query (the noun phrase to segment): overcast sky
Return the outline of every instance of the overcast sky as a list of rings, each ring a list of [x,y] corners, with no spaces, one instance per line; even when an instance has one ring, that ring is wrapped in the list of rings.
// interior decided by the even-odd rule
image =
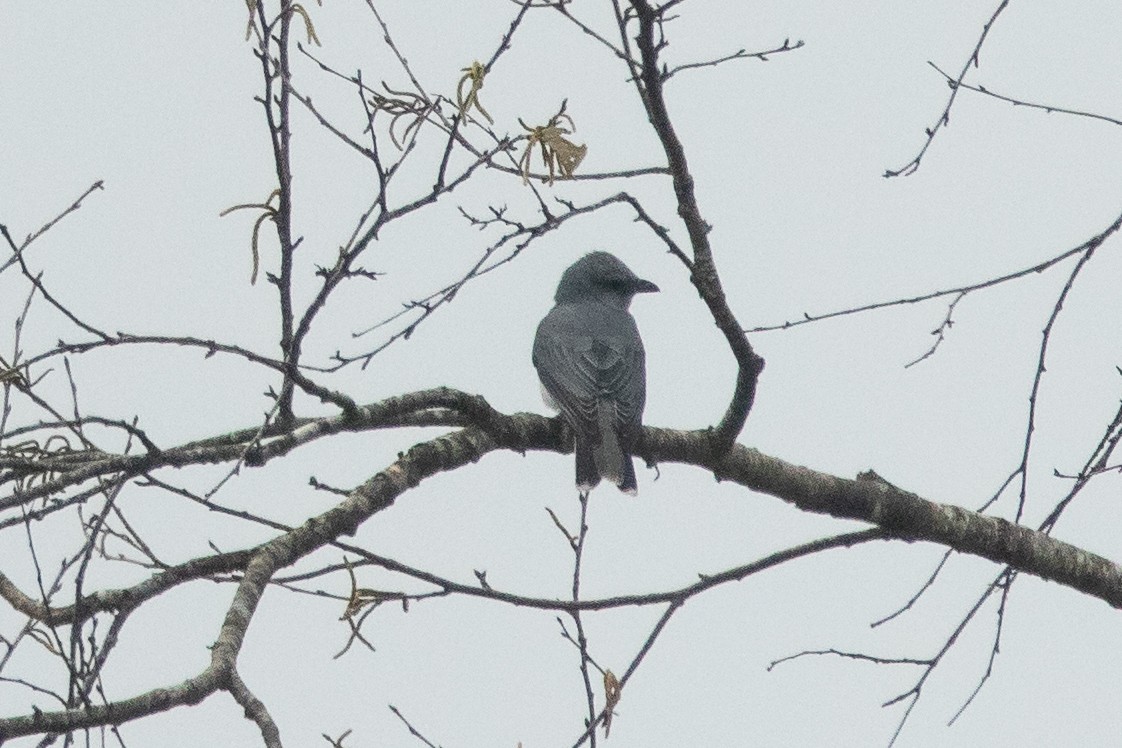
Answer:
[[[746,328],[983,281],[1055,256],[1105,229],[1121,211],[1122,126],[1014,106],[964,90],[915,175],[883,178],[915,157],[951,92],[936,69],[960,71],[997,4],[690,1],[669,28],[671,65],[806,41],[797,51],[680,73],[666,87],[732,308]],[[228,206],[264,200],[276,183],[260,104],[260,68],[245,37],[243,3],[0,3],[0,219],[20,241],[100,180],[105,187],[35,244],[27,259],[69,308],[103,329],[215,338],[276,356],[278,335],[274,287],[250,280],[251,211],[218,217]],[[898,542],[825,553],[707,593],[676,615],[623,694],[610,746],[884,746],[904,709],[880,705],[910,688],[921,671],[824,657],[766,666],[798,651],[834,648],[892,657],[931,657],[1000,569],[979,559],[955,557],[934,589],[908,615],[871,631],[869,624],[902,606],[932,573],[942,549]],[[929,348],[950,298],[751,336],[767,365],[741,442],[788,461],[850,478],[867,468],[928,499],[977,509],[1019,463],[1041,333],[1072,264],[967,296],[956,308],[953,327],[935,356],[905,369]],[[431,740],[448,748],[569,746],[582,730],[583,693],[575,650],[560,637],[555,615],[454,597],[375,611],[364,631],[377,648],[331,659],[347,639],[341,604],[270,589],[250,628],[240,672],[277,719],[288,746],[316,745],[353,727],[347,746],[420,746],[385,706],[393,703]],[[503,268],[471,284],[404,343],[324,381],[363,402],[439,384],[479,394],[503,412],[544,411],[528,351],[562,270],[588,250],[606,248],[663,289],[633,304],[649,357],[648,425],[693,429],[719,421],[731,392],[735,366],[681,265],[621,209],[570,222]],[[899,746],[1114,745],[1122,731],[1117,689],[1122,633],[1115,610],[1066,588],[1022,576],[1011,595],[995,674],[955,726],[945,727],[985,671],[996,618],[990,602],[927,683]],[[543,507],[576,524],[571,456],[491,454],[477,464],[426,482],[365,525],[354,540],[375,552],[471,584],[480,569],[495,588],[548,598],[569,595],[571,554]],[[725,484],[690,466],[640,469],[637,499],[603,486],[593,493],[583,592],[590,597],[669,589],[798,543],[855,528]],[[566,97],[589,173],[659,165],[659,148],[620,63],[549,10],[534,11],[480,94],[500,133],[547,120]],[[1026,524],[1037,525],[1077,471],[1119,403],[1120,256],[1117,237],[1106,243],[1073,288],[1052,337],[1031,458]],[[394,328],[351,336],[462,274],[499,234],[470,228],[460,215],[499,206],[532,221],[534,204],[518,177],[483,174],[477,182],[384,232],[363,263],[385,277],[345,289],[318,322],[306,350],[311,362],[370,349]],[[237,360],[163,348],[103,351],[72,361],[84,412],[139,421],[161,445],[259,424],[274,378]],[[1122,118],[1122,4],[1010,2],[966,80],[1016,98]],[[294,164],[295,234],[303,236],[297,290],[305,302],[373,196],[374,176],[365,163],[297,109]],[[204,666],[233,588],[196,583],[166,596],[130,621],[104,686],[116,698],[179,682]],[[334,500],[307,487],[309,476],[350,488],[434,432],[418,430],[332,438],[228,483],[218,498],[283,522],[299,523]],[[463,66],[491,55],[516,8],[508,2],[407,1],[377,4],[427,90],[452,97]],[[156,492],[136,490],[122,497],[130,517],[169,562],[267,540],[266,530],[220,520]],[[322,44],[314,54],[346,74],[406,86],[364,2],[306,3]],[[254,745],[261,738],[228,697],[123,727],[127,746]],[[1120,561],[1118,481],[1106,477],[1070,508],[1055,536]],[[621,673],[662,609],[627,609],[588,618],[595,659]],[[556,184],[551,193],[582,204],[627,188],[683,241],[665,177]],[[295,85],[346,131],[361,135],[363,111],[353,88],[297,56]],[[37,300],[22,343],[32,353],[83,335]],[[27,284],[12,269],[0,275],[0,351],[7,357]],[[428,188],[441,141],[421,136],[415,171],[403,173],[398,201]],[[2,571],[34,589],[25,535],[0,533]],[[86,586],[118,586],[144,578],[134,566],[99,566]],[[32,695],[0,682],[0,715],[27,714]],[[37,528],[42,549],[76,536],[73,519]],[[572,12],[609,31],[604,3],[575,0]],[[166,476],[203,492],[222,474],[198,469]],[[58,362],[40,392],[66,404],[69,386]],[[362,586],[422,589],[380,571],[362,570]],[[13,633],[24,621],[0,606],[0,635]],[[262,241],[262,271],[276,271],[275,244]],[[345,595],[344,575],[310,585]],[[340,561],[323,554],[301,569]],[[1011,516],[1012,494],[995,511]]]

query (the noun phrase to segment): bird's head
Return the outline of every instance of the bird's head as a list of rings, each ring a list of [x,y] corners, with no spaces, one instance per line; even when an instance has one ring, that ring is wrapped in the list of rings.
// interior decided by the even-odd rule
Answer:
[[[568,268],[563,274],[557,288],[554,300],[558,303],[568,303],[585,300],[606,302],[626,309],[635,293],[658,292],[658,286],[637,276],[621,261],[612,254],[600,250],[586,255]]]

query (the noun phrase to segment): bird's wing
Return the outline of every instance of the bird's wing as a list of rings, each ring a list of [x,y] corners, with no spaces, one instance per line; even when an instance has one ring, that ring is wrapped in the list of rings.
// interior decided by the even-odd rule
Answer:
[[[539,325],[534,343],[532,358],[543,387],[558,408],[580,436],[594,439],[597,434],[597,371],[589,365],[583,354],[592,348],[592,338],[587,329],[582,329],[579,318],[570,307],[560,305],[553,308]]]
[[[600,355],[596,358],[600,363],[600,392],[602,398],[614,404],[616,430],[625,444],[629,444],[641,422],[645,401],[645,355],[636,330],[633,337],[609,338],[601,344],[594,344],[593,351],[600,347]],[[630,327],[634,328],[634,322],[628,316]]]
[[[641,420],[645,397],[644,352],[633,319],[625,312],[604,309],[602,304],[590,309],[575,305],[557,305],[539,325],[533,349],[533,361],[545,388],[579,435],[599,442],[600,407],[610,403],[614,408],[614,424],[617,432],[628,441]]]

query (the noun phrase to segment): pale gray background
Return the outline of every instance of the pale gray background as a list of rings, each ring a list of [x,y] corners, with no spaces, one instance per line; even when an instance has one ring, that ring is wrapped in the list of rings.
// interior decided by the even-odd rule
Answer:
[[[917,175],[886,181],[880,174],[911,159],[950,91],[926,60],[957,71],[997,3],[694,2],[683,5],[666,56],[680,63],[804,38],[801,51],[680,74],[667,89],[732,306],[747,327],[971,282],[1029,265],[1078,244],[1108,225],[1119,212],[1120,127],[1017,108],[964,91]],[[218,218],[228,205],[263,200],[275,184],[242,3],[0,3],[0,219],[20,239],[101,178],[107,188],[33,247],[28,260],[72,309],[106,329],[211,336],[274,355],[277,338],[273,288],[248,285],[250,212]],[[885,745],[903,709],[879,705],[909,687],[919,671],[830,659],[800,660],[766,672],[769,661],[801,650],[834,647],[896,657],[932,655],[997,570],[991,563],[956,557],[940,583],[908,617],[871,632],[867,624],[901,606],[930,573],[942,549],[896,542],[808,558],[696,599],[677,615],[623,695],[609,746]],[[751,338],[768,363],[742,442],[784,459],[848,477],[868,468],[930,499],[978,507],[1018,463],[1041,328],[1071,264],[965,299],[949,339],[933,359],[904,370],[929,345],[946,303],[897,308]],[[583,703],[575,650],[560,639],[553,615],[456,598],[375,612],[365,630],[378,649],[330,659],[346,639],[340,605],[270,590],[250,628],[241,673],[278,720],[287,745],[326,745],[318,735],[354,728],[348,746],[419,746],[385,707],[393,702],[434,742],[454,746],[568,746],[580,731]],[[647,424],[689,429],[717,421],[732,387],[733,363],[680,266],[621,209],[569,223],[510,265],[473,284],[407,342],[329,381],[364,401],[441,383],[481,394],[502,411],[542,410],[529,345],[562,269],[590,248],[610,249],[664,290],[634,304],[650,357]],[[1116,611],[1065,588],[1022,577],[1012,595],[996,675],[955,727],[943,727],[984,671],[995,618],[990,604],[927,685],[900,746],[1118,745],[1122,721],[1117,688],[1122,636]],[[363,527],[356,541],[377,552],[469,582],[480,568],[496,588],[544,596],[568,595],[570,554],[542,506],[576,522],[569,456],[492,454],[477,465],[428,481]],[[659,480],[642,469],[637,500],[603,487],[594,494],[583,590],[589,596],[664,589],[846,527],[713,480],[696,469],[664,464]],[[621,67],[586,37],[539,10],[484,87],[483,100],[502,131],[518,132],[517,117],[540,123],[567,97],[590,172],[657,163],[660,152]],[[1087,268],[1057,325],[1039,408],[1027,521],[1035,525],[1068,484],[1051,471],[1075,472],[1118,403],[1121,261],[1114,238]],[[1122,5],[1100,2],[1013,2],[996,25],[969,80],[1030,100],[1120,116]],[[260,393],[275,380],[237,361],[166,348],[103,351],[75,362],[85,412],[132,417],[166,445],[256,423],[269,405]],[[495,235],[467,229],[454,206],[533,208],[517,178],[488,176],[416,220],[389,227],[363,264],[388,276],[346,290],[321,319],[306,353],[363,350],[348,335],[454,278]],[[200,583],[177,590],[133,618],[104,685],[116,697],[179,681],[203,667],[232,590]],[[334,438],[231,482],[218,498],[283,521],[298,521],[332,501],[306,487],[309,474],[341,487],[364,480],[429,431]],[[373,173],[295,107],[296,234],[304,237],[301,291],[315,288],[311,261],[329,262],[372,193]],[[399,43],[430,91],[452,95],[462,66],[490,54],[515,9],[510,3],[410,1],[381,7]],[[134,492],[123,506],[170,562],[267,538],[261,530],[220,521],[154,492]],[[309,8],[325,46],[315,52],[344,71],[403,85],[363,2],[334,0]],[[221,697],[124,728],[128,746],[256,745],[260,736],[230,699]],[[1071,508],[1055,535],[1120,560],[1118,484],[1106,479]],[[597,661],[622,672],[659,612],[645,608],[593,616],[587,625]],[[297,60],[297,85],[355,133],[362,113],[353,90]],[[24,340],[31,352],[79,335],[38,302]],[[665,179],[623,182],[679,234]],[[26,541],[0,535],[3,571],[31,585]],[[11,321],[25,299],[25,284],[10,270],[0,277],[0,319]],[[0,685],[0,714],[27,713],[29,693]],[[120,585],[141,578],[138,569],[102,568],[87,584]],[[40,528],[39,549],[75,538],[73,521]],[[555,194],[581,202],[606,191],[603,185],[558,183]],[[219,474],[194,470],[166,477],[204,491]],[[41,389],[65,403],[61,361]],[[370,587],[402,584],[368,569],[359,578]],[[579,0],[573,11],[603,19],[600,4]],[[402,181],[424,190],[432,178],[420,170]],[[11,323],[0,324],[0,351],[11,351]],[[274,245],[262,242],[264,270],[275,268]],[[345,594],[346,580],[336,575],[318,585]],[[3,607],[4,632],[21,622]]]

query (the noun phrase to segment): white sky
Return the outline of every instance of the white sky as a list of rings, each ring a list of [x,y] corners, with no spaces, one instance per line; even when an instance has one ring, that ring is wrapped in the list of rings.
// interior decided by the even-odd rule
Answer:
[[[691,2],[671,29],[671,64],[806,40],[799,51],[680,74],[667,87],[731,304],[746,328],[972,282],[1034,264],[1100,233],[1119,214],[1120,127],[1015,107],[964,91],[916,175],[886,181],[880,174],[912,159],[950,92],[928,61],[957,72],[997,3],[964,10],[962,3]],[[224,207],[265,199],[275,182],[258,95],[260,70],[244,37],[243,3],[0,4],[0,219],[19,241],[100,179],[106,187],[34,246],[27,259],[75,312],[106,330],[208,336],[273,355],[279,338],[272,286],[249,286],[251,213],[218,218]],[[959,558],[912,613],[872,632],[867,625],[903,604],[933,570],[941,549],[893,542],[805,559],[696,598],[675,617],[624,693],[609,746],[886,745],[902,712],[879,704],[910,688],[919,671],[831,659],[802,659],[766,672],[769,661],[803,650],[832,648],[917,659],[934,653],[998,569],[977,559]],[[742,442],[788,461],[849,477],[868,468],[925,498],[976,508],[1018,463],[1041,331],[1072,264],[965,298],[938,355],[908,370],[945,314],[944,300],[752,336],[768,364]],[[570,745],[582,729],[583,699],[576,652],[559,637],[554,615],[452,598],[375,612],[364,631],[378,648],[331,659],[346,637],[340,606],[272,589],[251,625],[240,671],[279,722],[287,746],[313,745],[353,727],[347,746],[420,746],[385,707],[394,703],[431,740],[447,747]],[[466,290],[406,342],[327,381],[363,402],[440,383],[480,394],[502,411],[543,410],[528,350],[562,269],[589,249],[609,249],[664,290],[634,303],[649,357],[648,425],[697,428],[719,419],[732,389],[733,363],[680,266],[621,209],[573,222]],[[987,605],[925,687],[900,746],[1111,745],[1122,730],[1116,695],[1122,636],[1114,610],[1065,588],[1021,577],[1011,597],[996,674],[955,726],[943,727],[985,671],[995,611]],[[482,568],[495,588],[547,597],[568,594],[569,552],[543,506],[575,523],[571,456],[492,454],[476,465],[428,481],[363,527],[355,541],[376,552],[469,583]],[[588,597],[667,589],[788,546],[850,528],[676,465],[641,471],[638,499],[595,491],[583,588]],[[540,123],[567,97],[590,172],[657,164],[658,147],[619,64],[549,11],[536,11],[481,93],[501,132],[518,133],[517,117]],[[1119,238],[1105,244],[1077,284],[1056,327],[1039,407],[1026,520],[1035,525],[1067,486],[1052,471],[1076,472],[1118,404]],[[109,350],[72,361],[85,413],[132,418],[164,445],[253,425],[270,406],[261,393],[276,380],[237,361],[160,347]],[[1122,118],[1122,5],[1011,2],[967,80],[1015,97]],[[502,205],[529,221],[534,207],[519,179],[487,175],[434,208],[386,230],[363,264],[387,276],[343,290],[305,347],[312,359],[371,344],[349,335],[457,277],[497,235],[471,230],[456,212]],[[183,680],[203,667],[233,589],[198,583],[168,594],[130,622],[104,684],[118,698]],[[329,263],[373,193],[373,173],[296,106],[295,232],[302,237],[300,294],[315,288],[314,263]],[[330,504],[306,479],[353,487],[430,431],[334,438],[232,481],[218,498],[282,521],[297,522]],[[452,96],[460,68],[494,49],[515,5],[410,0],[378,5],[427,89]],[[164,559],[172,562],[269,538],[259,529],[223,522],[154,492],[132,491],[123,504]],[[308,4],[328,63],[397,88],[405,84],[363,2]],[[222,697],[123,728],[128,745],[251,745],[260,738],[230,699]],[[1122,559],[1117,483],[1108,478],[1073,505],[1055,535],[1115,560]],[[646,609],[603,613],[587,621],[595,659],[621,673],[661,611]],[[295,81],[336,122],[358,135],[363,114],[352,88],[298,59]],[[665,178],[557,184],[554,194],[583,203],[625,188],[645,200],[681,240]],[[22,345],[30,353],[82,336],[37,300]],[[0,351],[7,357],[26,284],[11,270],[0,276]],[[32,588],[26,538],[0,534],[2,570]],[[74,517],[36,526],[41,550],[75,536]],[[87,582],[112,587],[141,578],[134,566],[105,565]],[[29,692],[0,683],[0,715],[27,713]],[[164,476],[203,491],[217,480],[214,471],[185,471]],[[404,172],[398,200],[431,184],[431,171]],[[40,391],[67,403],[61,360]],[[576,0],[573,12],[602,24],[602,2]],[[366,569],[362,585],[420,587]],[[262,242],[263,269],[275,270],[275,247]],[[346,578],[334,575],[319,586],[345,594]],[[23,622],[1,609],[0,634]],[[439,154],[434,140],[417,162]]]

